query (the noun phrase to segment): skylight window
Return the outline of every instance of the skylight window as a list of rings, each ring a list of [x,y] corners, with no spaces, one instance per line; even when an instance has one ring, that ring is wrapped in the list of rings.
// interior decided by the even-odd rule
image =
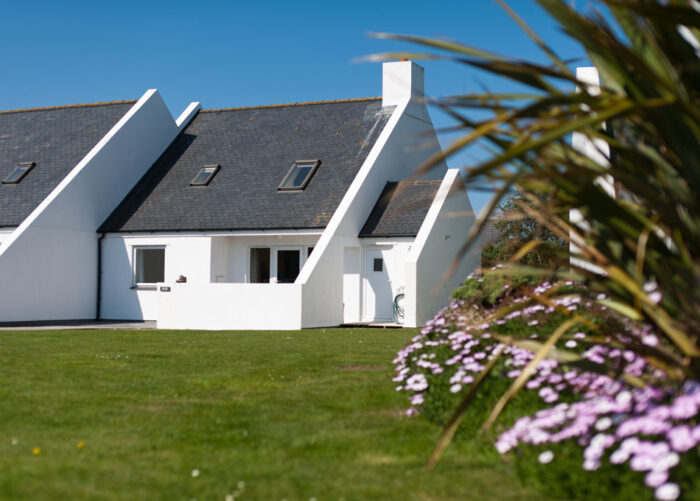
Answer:
[[[193,180],[191,181],[190,186],[206,186],[209,184],[220,168],[220,165],[216,164],[212,164],[210,165],[204,165],[200,170]]]
[[[16,184],[20,182],[28,173],[31,169],[35,167],[35,162],[20,162],[16,168],[1,182],[4,184]]]
[[[292,166],[278,188],[278,190],[287,191],[298,191],[304,189],[320,164],[320,160],[297,160]]]

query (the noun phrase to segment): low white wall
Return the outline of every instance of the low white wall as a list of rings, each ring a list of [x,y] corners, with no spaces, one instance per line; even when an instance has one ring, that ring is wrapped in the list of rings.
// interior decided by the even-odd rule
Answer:
[[[79,319],[94,318],[96,314],[97,258],[97,228],[171,142],[180,130],[157,91],[149,90],[73,169],[52,192],[23,222],[0,250],[0,321]]]
[[[407,257],[405,299],[406,308],[405,327],[420,327],[450,301],[450,293],[465,280],[468,275],[479,267],[481,247],[479,239],[474,243],[468,253],[462,257],[455,272],[444,280],[443,276],[465,242],[468,234],[475,221],[473,211],[465,190],[463,181],[458,170],[454,169],[447,172],[441,184],[435,199]]]
[[[157,328],[162,329],[244,330],[297,330],[301,328],[301,319],[302,301],[301,286],[296,284],[197,284],[189,282],[185,284],[169,283],[159,285],[158,292],[159,306]],[[171,287],[169,292],[162,291],[161,287]]]
[[[245,283],[248,278],[248,249],[253,246],[277,248],[282,247],[299,247],[305,251],[307,247],[313,247],[319,238],[319,233],[300,234],[284,233],[233,235],[190,232],[186,233],[122,234],[108,234],[102,242],[102,295],[101,317],[105,319],[158,320],[158,295],[154,289],[136,289],[134,282],[134,248],[145,246],[165,246],[165,282],[173,282],[181,275],[187,276],[187,283],[205,284],[218,282],[231,283]],[[306,259],[306,253],[302,252],[302,266]]]
[[[0,246],[2,246],[5,241],[9,240],[9,239],[15,228],[0,228]]]
[[[440,148],[435,132],[423,100],[422,68],[409,61],[396,63],[384,63],[384,80],[403,78],[405,83],[403,97],[399,97],[401,88],[392,87],[389,104],[396,104],[396,108],[334,214],[317,245],[317,251],[307,263],[296,282],[303,284],[303,324],[304,328],[337,325],[343,322],[343,261],[344,247],[357,245],[357,236],[387,182],[404,180],[414,173],[415,169]],[[427,178],[442,178],[447,166],[443,163],[428,173]]]

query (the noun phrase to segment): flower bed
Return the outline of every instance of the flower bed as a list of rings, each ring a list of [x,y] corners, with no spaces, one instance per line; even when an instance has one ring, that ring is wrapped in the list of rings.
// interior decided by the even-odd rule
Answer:
[[[420,414],[441,424],[496,351],[504,350],[467,415],[467,428],[472,431],[480,424],[500,396],[528,365],[537,350],[559,325],[576,314],[586,318],[590,325],[580,324],[563,333],[550,357],[539,361],[525,386],[499,420],[507,426],[495,440],[495,448],[504,455],[514,456],[519,473],[557,495],[584,499],[615,495],[654,497],[660,500],[678,499],[682,490],[686,500],[699,497],[693,473],[698,465],[700,386],[696,380],[675,385],[667,378],[658,361],[671,352],[649,326],[635,323],[600,304],[597,297],[571,282],[531,284],[531,280],[519,280],[520,288],[500,282],[498,276],[471,276],[457,296],[470,292],[472,300],[459,299],[437,314],[395,359],[397,391],[407,392],[410,403],[407,415]],[[544,303],[531,300],[535,296],[541,298],[551,294],[552,299]],[[507,312],[495,319],[488,319],[496,309]],[[649,364],[650,354],[658,363]]]

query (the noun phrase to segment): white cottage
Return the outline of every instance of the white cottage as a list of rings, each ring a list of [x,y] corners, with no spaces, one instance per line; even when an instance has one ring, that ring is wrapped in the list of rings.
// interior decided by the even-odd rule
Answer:
[[[383,95],[377,98],[212,110],[203,110],[194,102],[174,121],[154,90],[135,103],[104,105],[113,113],[101,123],[103,129],[116,120],[109,133],[90,125],[91,137],[78,129],[67,140],[93,149],[65,159],[63,170],[45,167],[49,160],[31,158],[32,150],[0,164],[0,176],[11,176],[20,161],[35,164],[20,182],[0,187],[0,212],[19,198],[15,190],[43,169],[52,170],[54,181],[49,194],[35,195],[29,213],[8,218],[0,249],[0,321],[95,318],[157,321],[158,328],[225,329],[294,329],[354,323],[399,321],[407,326],[419,326],[445,304],[450,290],[479,265],[478,250],[465,257],[455,277],[442,284],[442,273],[459,250],[474,219],[459,172],[442,166],[430,172],[430,179],[408,180],[417,166],[440,149],[423,98],[423,69],[408,61],[384,64]]]

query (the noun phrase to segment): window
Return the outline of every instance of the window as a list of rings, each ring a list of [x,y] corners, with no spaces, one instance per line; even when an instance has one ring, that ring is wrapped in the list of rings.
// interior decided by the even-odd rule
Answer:
[[[193,180],[191,181],[190,186],[207,186],[211,181],[220,168],[220,165],[216,164],[212,164],[210,165],[204,165],[200,170]]]
[[[20,182],[36,165],[34,162],[22,162],[1,182],[4,184],[16,184]]]
[[[277,283],[294,283],[300,271],[300,250],[278,250],[277,255]]]
[[[310,256],[314,249],[314,247],[308,247],[307,250],[307,257],[309,257]]]
[[[134,285],[155,285],[156,283],[164,281],[165,261],[165,247],[134,247]]]
[[[374,258],[373,261],[373,271],[376,272],[382,272],[383,270],[383,259],[381,258]]]
[[[250,283],[270,283],[270,248],[250,248]]]
[[[320,164],[320,160],[297,160],[289,170],[277,190],[286,191],[298,191],[303,190]]]
[[[271,246],[269,247],[251,247],[249,257],[249,273],[246,280],[250,283],[274,283],[283,284],[294,283],[300,272],[302,266],[307,260],[306,252],[310,249],[300,246]]]

